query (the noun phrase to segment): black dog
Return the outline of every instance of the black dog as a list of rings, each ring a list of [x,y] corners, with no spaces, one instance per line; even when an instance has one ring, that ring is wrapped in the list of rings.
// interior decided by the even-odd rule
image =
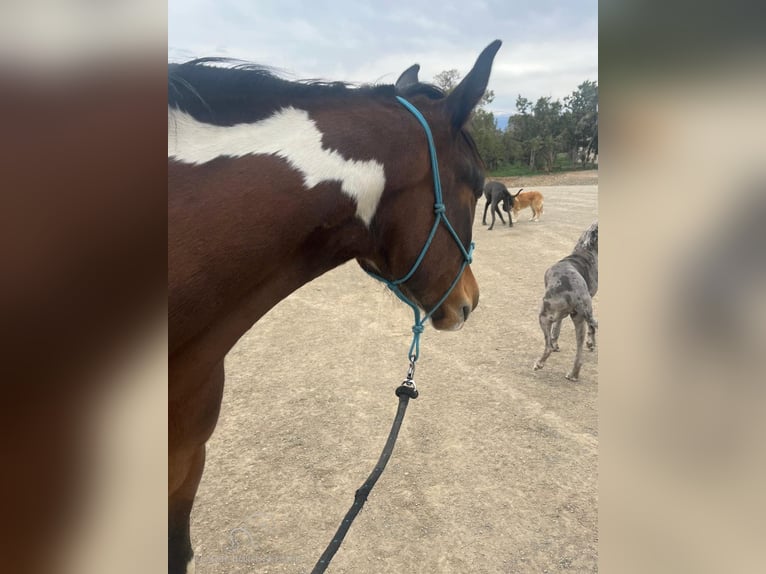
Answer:
[[[515,201],[515,196],[511,195],[505,185],[500,182],[494,181],[489,181],[484,188],[484,195],[486,200],[483,218],[483,225],[487,225],[486,218],[490,203],[492,207],[492,221],[489,230],[492,230],[495,222],[495,212],[500,218],[502,223],[506,224],[498,207],[499,204],[502,200],[502,209],[507,213],[509,226],[513,226],[512,218],[510,213]]]

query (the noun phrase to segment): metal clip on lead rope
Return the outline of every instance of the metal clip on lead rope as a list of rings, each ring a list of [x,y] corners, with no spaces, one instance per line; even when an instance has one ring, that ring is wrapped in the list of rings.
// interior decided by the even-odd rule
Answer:
[[[406,377],[399,387],[395,391],[396,396],[401,397],[403,394],[415,400],[418,396],[418,392],[413,378],[415,369],[416,358],[415,355],[410,355],[410,362]]]

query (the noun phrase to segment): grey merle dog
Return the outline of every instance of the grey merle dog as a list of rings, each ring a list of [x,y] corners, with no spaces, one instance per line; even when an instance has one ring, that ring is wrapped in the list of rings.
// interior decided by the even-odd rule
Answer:
[[[593,316],[592,299],[598,288],[598,224],[596,220],[580,237],[572,253],[549,268],[544,277],[546,290],[539,313],[539,322],[545,338],[545,350],[534,366],[535,370],[541,369],[552,352],[559,350],[558,341],[562,320],[569,314],[575,326],[577,348],[574,364],[566,379],[577,381],[582,363],[582,351],[587,329],[587,348],[592,351],[595,347],[595,337],[597,322]]]
[[[482,222],[484,226],[487,224],[486,220],[487,212],[490,206],[492,207],[491,213],[492,217],[492,221],[489,230],[492,230],[495,222],[495,213],[499,216],[503,225],[505,222],[498,206],[502,200],[503,210],[507,213],[509,221],[509,226],[513,225],[511,214],[511,210],[514,204],[515,196],[511,195],[507,188],[503,183],[496,181],[490,181],[484,186],[485,206]]]

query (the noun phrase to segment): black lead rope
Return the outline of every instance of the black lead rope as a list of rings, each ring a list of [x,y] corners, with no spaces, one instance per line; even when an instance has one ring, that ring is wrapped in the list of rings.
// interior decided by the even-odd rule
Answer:
[[[398,409],[389,435],[377,464],[367,479],[355,493],[354,501],[327,547],[310,574],[323,574],[343,541],[352,523],[366,501],[372,489],[384,470],[394,448],[398,435],[410,398],[414,399],[418,397],[418,392],[409,372],[407,379],[394,391],[399,398]]]

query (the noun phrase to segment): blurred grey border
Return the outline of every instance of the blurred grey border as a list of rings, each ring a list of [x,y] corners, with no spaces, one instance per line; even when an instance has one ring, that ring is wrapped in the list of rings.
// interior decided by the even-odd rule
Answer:
[[[3,467],[0,498],[4,525],[0,527],[0,570],[22,574],[164,572],[167,567],[167,348],[165,300],[166,175],[164,158],[158,155],[164,147],[166,108],[167,4],[150,0],[4,0],[0,5],[0,295],[0,364]],[[136,290],[114,296],[112,275],[136,277]],[[39,467],[53,469],[76,466],[72,476],[40,476]],[[53,509],[25,503],[46,497],[62,503]],[[140,230],[137,249],[126,240],[125,229]],[[39,489],[39,482],[61,489],[62,497]],[[59,441],[57,431],[77,428]],[[124,189],[132,190],[127,203]]]
[[[766,74],[762,10],[753,3],[623,2],[600,4],[601,155],[600,160],[601,281],[600,430],[600,571],[608,573],[707,573],[761,571],[766,558],[764,511],[766,507],[766,459],[763,438],[766,427],[766,301]]]

